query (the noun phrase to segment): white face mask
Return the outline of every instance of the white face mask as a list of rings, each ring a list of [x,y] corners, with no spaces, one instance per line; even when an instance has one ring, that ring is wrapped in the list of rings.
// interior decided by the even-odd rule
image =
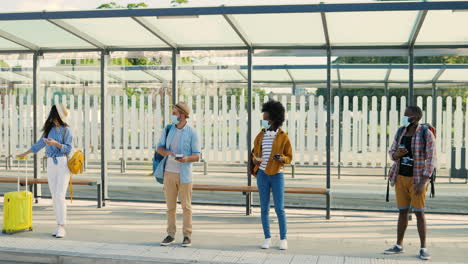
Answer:
[[[407,116],[403,116],[401,122],[402,120],[402,125],[405,127],[407,127],[411,124],[409,120],[409,117]]]
[[[261,120],[261,124],[264,129],[269,129],[270,127],[270,125],[267,120]]]
[[[177,116],[176,115],[172,115],[171,118],[172,123],[175,125],[179,124],[180,121],[179,121]]]

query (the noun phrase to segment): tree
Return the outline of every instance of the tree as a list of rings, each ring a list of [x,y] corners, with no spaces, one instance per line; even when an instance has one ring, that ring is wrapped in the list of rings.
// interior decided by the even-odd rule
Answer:
[[[341,64],[353,64],[360,63],[365,64],[369,63],[380,64],[404,64],[408,63],[408,58],[403,56],[399,57],[379,57],[375,56],[365,57],[354,57],[340,57],[335,60],[334,63]],[[468,63],[468,56],[422,56],[420,57],[415,57],[415,63],[417,64],[444,63],[448,64],[453,63]]]
[[[229,106],[230,104],[231,96],[234,95],[236,99],[236,105],[240,105],[240,99],[242,95],[242,91],[244,90],[244,94],[245,110],[248,106],[248,95],[247,91],[242,88],[226,88],[226,94],[228,101]],[[261,101],[263,102],[263,99],[267,94],[265,90],[261,88],[253,88],[252,91],[252,96],[253,98],[258,95],[259,96]]]
[[[120,5],[115,2],[110,2],[101,5],[96,8],[99,9],[108,9],[125,8],[131,9],[135,8],[148,7],[146,3],[142,2],[138,3],[128,3],[126,7]]]

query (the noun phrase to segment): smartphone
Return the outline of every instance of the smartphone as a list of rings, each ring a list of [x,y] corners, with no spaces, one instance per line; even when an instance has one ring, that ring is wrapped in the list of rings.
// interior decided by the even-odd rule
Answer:
[[[277,154],[275,155],[274,156],[275,159],[280,159],[281,158],[281,154]]]
[[[182,159],[183,157],[183,155],[181,154],[176,154],[176,155],[175,159],[178,160]]]
[[[400,149],[406,149],[405,145],[403,144],[401,144],[397,147]]]

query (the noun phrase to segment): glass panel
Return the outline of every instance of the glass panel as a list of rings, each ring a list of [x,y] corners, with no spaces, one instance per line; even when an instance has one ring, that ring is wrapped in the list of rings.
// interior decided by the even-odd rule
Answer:
[[[101,18],[99,19],[64,19],[65,22],[79,29],[107,46],[120,46],[143,47],[167,47],[167,45],[158,38],[130,18]]]
[[[18,164],[15,158],[9,159],[6,157],[15,157],[18,153],[22,153],[32,147],[33,139],[33,122],[32,85],[32,80],[16,73],[32,73],[32,54],[0,54],[0,153],[1,161],[0,177],[24,177],[26,165],[23,160]],[[2,184],[0,187],[0,192],[4,194],[11,191],[15,186],[8,184]],[[28,171],[27,176],[32,175],[33,159],[30,158],[27,165]],[[20,170],[16,169],[19,164]],[[12,167],[7,166],[8,164]]]
[[[124,71],[116,70],[112,70],[108,73],[119,78],[125,81],[150,81],[154,82],[159,80],[155,78],[148,74],[143,71],[137,70],[128,70]]]
[[[133,196],[136,200],[157,201],[164,201],[164,193],[160,184],[155,184],[155,177],[148,177],[148,173],[151,172],[151,161],[158,144],[163,128],[170,122],[171,86],[170,82],[161,82],[156,75],[159,71],[146,71],[145,67],[167,67],[171,60],[171,52],[127,52],[112,52],[110,60],[109,75],[118,81],[108,86],[108,100],[106,114],[108,119],[107,144],[106,148],[109,152],[109,161],[113,162],[121,160],[126,163],[126,174],[120,173],[120,167],[108,167],[109,176],[108,185],[110,199],[128,199]]]
[[[40,84],[37,91],[38,99],[38,127],[41,129],[54,103],[62,103],[68,108],[70,116],[68,122],[71,134],[73,135],[73,149],[80,150],[85,154],[88,169],[84,175],[85,179],[100,181],[100,164],[102,140],[100,136],[101,119],[99,113],[101,99],[100,94],[100,84],[74,77],[75,75],[79,76],[84,73],[89,75],[93,74],[96,78],[92,78],[98,81],[100,74],[100,69],[94,65],[99,65],[99,55],[96,51],[86,53],[45,53],[40,63],[39,80]],[[96,196],[96,191],[86,186],[77,186],[73,185],[74,198],[85,198],[90,199]],[[46,152],[42,151],[37,154],[40,161],[39,172],[41,176],[47,178],[46,167],[44,167],[43,158]],[[39,190],[43,197],[50,197],[49,186],[43,184]],[[82,68],[87,70],[81,73]]]
[[[193,80],[200,81],[200,79],[193,75],[191,71],[183,70],[179,70],[177,73],[177,79],[180,81],[191,81]],[[150,71],[150,72],[154,73],[159,76],[161,76],[164,80],[169,81],[173,80],[172,79],[172,71],[170,70],[166,70],[152,71],[154,70]]]
[[[21,50],[25,50],[26,48],[15,43],[2,38],[0,38],[0,49],[10,49]]]
[[[415,69],[414,72],[414,81],[420,81],[418,82],[425,81],[431,81],[436,75],[439,70],[440,69]]]
[[[289,176],[284,178],[285,184],[289,187],[324,187],[326,181],[324,165],[326,161],[326,148],[325,144],[326,132],[326,113],[327,105],[323,98],[326,92],[323,84],[327,77],[326,69],[280,69],[264,70],[255,68],[263,65],[322,65],[326,58],[320,57],[304,57],[292,50],[277,50],[275,58],[264,58],[261,53],[255,53],[253,77],[255,81],[252,102],[253,113],[252,118],[252,135],[254,139],[261,132],[262,106],[268,100],[278,101],[285,107],[285,119],[281,129],[287,133],[293,150],[293,157],[292,164],[296,165],[294,170],[291,166],[285,166],[284,175],[291,175],[292,171],[298,175],[304,173],[310,175],[314,173],[314,177],[293,177]],[[296,194],[285,194],[284,204],[288,206],[298,205],[303,206],[317,206],[321,199],[305,203],[301,200],[301,196]],[[258,195],[253,193],[255,206],[259,204]],[[288,71],[295,80],[301,81],[293,84]],[[269,118],[276,120],[274,111]],[[321,83],[307,83],[313,81]]]
[[[384,81],[387,71],[387,69],[341,69],[339,70],[340,74],[340,77],[342,82],[344,82],[348,80],[351,81],[363,81],[367,80],[376,81]],[[368,66],[371,67],[373,66]]]
[[[79,70],[81,71],[66,71],[64,72],[82,81],[83,82],[99,82],[100,80],[100,74],[99,70],[97,71],[83,71]]]
[[[417,16],[417,12],[352,12],[348,13],[326,13],[331,45],[377,45],[400,44],[407,43],[412,29]]]
[[[282,69],[280,70],[254,70],[252,74],[254,82],[257,81],[291,81],[291,79],[286,70]],[[247,76],[247,71],[243,69],[243,73]]]
[[[238,71],[234,70],[224,70],[220,69],[218,70],[195,70],[195,72],[199,74],[207,80],[210,81],[246,81],[246,80]]]
[[[244,45],[241,39],[240,39],[232,28],[222,16],[200,16],[202,17],[172,18],[167,17],[161,18],[147,18],[146,20],[162,32],[171,40],[182,46],[210,46],[233,45]]]
[[[467,81],[468,79],[468,69],[446,69],[439,79],[438,81]]]
[[[38,46],[42,48],[93,48],[93,46],[75,36],[44,20],[17,20],[13,21],[0,21],[0,29],[5,31]]]
[[[49,82],[57,83],[60,82],[76,82],[71,78],[67,77],[62,74],[48,70],[45,70],[40,72],[40,77],[42,81]],[[27,75],[31,77],[29,78],[32,78],[32,73],[31,73]]]
[[[326,83],[327,74],[326,76],[326,69],[291,69],[293,70],[289,70],[295,80],[300,81],[304,81],[309,80],[316,81],[321,80]]]
[[[414,81],[420,81],[418,82],[425,81],[431,81],[438,71],[438,69],[415,69],[414,72]],[[408,69],[392,69],[392,71],[390,75],[390,81],[409,81],[409,73]]]
[[[230,65],[243,65],[247,64],[246,51],[211,51],[181,51],[178,62],[182,69],[177,72],[179,77],[183,72],[191,73],[186,69],[190,68],[194,70],[191,80],[186,82],[180,79],[177,83],[178,95],[177,101],[185,101],[191,110],[190,118],[187,123],[196,131],[201,149],[203,161],[207,164],[205,173],[203,163],[193,163],[194,175],[199,183],[214,185],[219,183],[220,176],[226,185],[246,185],[246,163],[248,156],[247,149],[247,105],[248,101],[245,81],[241,83],[232,82],[228,83],[224,82],[234,78],[241,80],[241,76],[233,69],[226,69],[221,66]],[[246,199],[234,193],[217,193],[201,191],[193,198],[194,202],[204,203],[209,200],[215,201],[220,204],[244,204]]]
[[[464,11],[458,11],[454,12],[450,10],[446,11],[429,11],[426,17],[416,42],[417,45],[428,44],[464,44],[468,43],[468,32],[459,26],[468,24],[468,12]]]
[[[234,15],[234,18],[245,33],[250,41],[257,45],[266,45],[270,44],[281,45],[291,45],[295,44],[300,45],[323,45],[325,42],[322,23],[320,14],[312,13],[307,14],[300,13],[296,14],[267,14],[245,15]]]
[[[32,82],[32,80],[31,79],[21,75],[15,73],[10,71],[0,71],[0,79],[6,80],[12,82]]]

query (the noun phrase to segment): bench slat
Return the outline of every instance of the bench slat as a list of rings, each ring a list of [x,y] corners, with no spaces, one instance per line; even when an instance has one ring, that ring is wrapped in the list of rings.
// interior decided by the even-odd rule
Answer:
[[[73,179],[72,181],[73,185],[88,185],[93,186],[97,184],[98,183],[94,180],[93,180]],[[48,179],[46,178],[28,178],[28,184],[48,184]],[[17,183],[17,178],[8,178],[0,177],[0,183]],[[21,184],[25,184],[26,182],[25,178],[20,178],[20,182]]]
[[[204,191],[216,191],[239,192],[258,192],[257,186],[239,186],[217,185],[209,185],[193,184],[193,190]],[[285,193],[311,194],[323,194],[323,195],[327,194],[327,188],[314,188],[294,187],[285,187]]]

